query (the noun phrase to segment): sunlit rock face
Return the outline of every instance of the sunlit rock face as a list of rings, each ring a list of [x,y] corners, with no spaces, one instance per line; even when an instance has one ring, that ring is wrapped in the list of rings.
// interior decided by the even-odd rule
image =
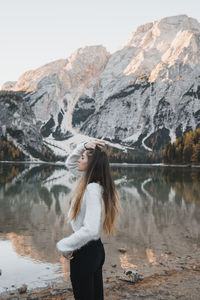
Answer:
[[[2,88],[16,91],[21,90],[25,90],[31,93],[27,96],[26,100],[33,110],[37,118],[43,122],[43,127],[53,117],[53,125],[49,131],[49,135],[54,132],[56,137],[60,137],[55,132],[60,133],[60,136],[65,138],[69,137],[69,130],[71,130],[72,115],[74,107],[83,93],[88,97],[93,97],[95,90],[98,86],[98,78],[105,66],[109,57],[109,54],[103,46],[91,46],[76,50],[68,59],[61,59],[47,64],[35,70],[25,72],[13,86],[7,83],[4,84]],[[93,109],[90,113],[94,113]]]
[[[81,131],[86,134],[95,136],[100,138],[105,137],[111,140],[144,147],[148,149],[160,149],[167,142],[174,139],[190,129],[195,129],[200,123],[200,106],[199,102],[200,96],[200,24],[194,19],[183,15],[167,18],[140,26],[131,34],[130,39],[113,54],[111,56],[105,68],[100,77],[100,83],[96,98],[99,108],[97,112],[82,125]]]
[[[17,82],[18,81],[8,81],[4,83],[1,88],[3,90],[9,90],[13,89],[15,85]]]
[[[21,76],[16,84],[9,89],[18,90],[24,89],[32,92],[25,98],[36,114],[37,119],[41,120],[44,126],[51,120],[52,127],[47,130],[47,135],[59,139],[64,139],[78,132],[95,137],[108,139],[130,145],[141,146],[149,150],[162,148],[165,143],[176,138],[189,130],[200,126],[200,107],[199,103],[200,95],[200,23],[196,20],[185,15],[169,17],[139,26],[131,35],[128,41],[110,55],[103,46],[92,46],[78,49],[67,59],[62,59],[48,64],[36,70],[27,72]],[[5,83],[4,87],[9,87],[9,83]]]

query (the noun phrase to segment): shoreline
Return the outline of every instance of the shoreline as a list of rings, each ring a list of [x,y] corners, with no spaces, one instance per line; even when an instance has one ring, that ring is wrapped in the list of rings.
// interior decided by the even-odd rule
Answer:
[[[104,295],[106,300],[117,300],[128,299],[137,300],[141,299],[156,300],[180,299],[185,300],[192,299],[196,300],[199,296],[200,290],[199,281],[200,283],[200,256],[197,250],[197,253],[183,257],[174,258],[165,263],[150,264],[141,266],[137,271],[143,277],[142,280],[136,283],[131,282],[129,278],[121,271],[113,269],[112,271],[107,271],[103,269]],[[7,291],[0,294],[0,300],[17,299],[27,299],[31,300],[40,299],[52,299],[56,300],[69,299],[74,299],[70,280],[64,280],[60,279],[50,281],[46,287],[29,289],[24,293],[19,294],[18,290]]]
[[[195,167],[199,168],[200,166],[200,164],[174,164],[156,163],[143,163],[145,164],[139,163],[112,163],[111,161],[110,165],[113,166],[129,167],[140,166],[146,166],[171,167],[178,167],[191,168]],[[44,164],[49,165],[53,165],[57,166],[57,165],[61,166],[65,166],[65,162],[57,161],[59,162],[54,162],[36,161],[0,161],[0,164],[27,164],[32,165],[30,164],[37,165]]]

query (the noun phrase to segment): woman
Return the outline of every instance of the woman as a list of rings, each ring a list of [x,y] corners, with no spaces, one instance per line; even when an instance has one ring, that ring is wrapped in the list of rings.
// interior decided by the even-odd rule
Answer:
[[[76,175],[82,175],[74,194],[68,214],[68,217],[74,232],[68,237],[62,239],[56,245],[59,252],[66,258],[70,260],[70,275],[74,296],[76,300],[104,300],[103,286],[102,269],[105,259],[105,253],[103,244],[101,240],[101,234],[102,226],[105,234],[110,237],[111,233],[117,233],[114,225],[116,216],[119,215],[119,198],[112,178],[107,155],[104,150],[105,142],[101,140],[96,140],[91,142],[79,144],[69,156],[66,162],[69,169]]]

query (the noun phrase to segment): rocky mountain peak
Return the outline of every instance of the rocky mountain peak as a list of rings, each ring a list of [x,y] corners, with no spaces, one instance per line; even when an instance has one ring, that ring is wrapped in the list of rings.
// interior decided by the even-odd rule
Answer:
[[[3,84],[1,89],[4,90],[11,90],[13,87],[14,89],[14,87],[17,82],[18,81],[8,81]]]
[[[176,35],[178,31],[189,31],[194,33],[196,32],[200,33],[200,23],[196,19],[188,17],[187,15],[179,15],[177,16],[167,17],[159,20],[142,25],[137,28],[131,35],[129,39],[123,46],[144,47],[142,48],[147,49],[156,46],[155,40],[158,38],[162,39],[167,37],[166,43],[172,41]]]
[[[60,59],[46,64],[34,70],[29,70],[24,73],[19,77],[18,81],[14,82],[10,88],[8,88],[9,82],[5,82],[3,86],[2,85],[2,89],[6,89],[16,91],[21,91],[32,92],[36,90],[37,88],[38,83],[44,78],[49,76],[53,73],[57,72],[65,65],[66,61],[65,59]]]
[[[72,54],[68,59],[68,62],[73,65],[73,63],[77,62],[86,63],[92,59],[90,58],[96,57],[102,55],[108,57],[110,56],[109,52],[106,49],[106,48],[101,45],[97,45],[93,46],[87,46],[83,48],[80,48],[75,51]]]
[[[162,72],[162,78],[167,77],[168,79],[167,72],[163,71],[163,67],[167,68],[173,66],[177,61],[180,63],[186,64],[192,68],[200,62],[199,49],[200,51],[200,42],[199,38],[200,32],[200,23],[196,20],[185,15],[179,15],[161,19],[156,21],[139,26],[131,35],[128,41],[121,47],[118,50],[122,51],[123,49],[132,48],[132,52],[133,56],[123,71],[127,75],[133,73],[137,75],[145,74],[149,77],[150,81],[155,81]]]
[[[46,64],[34,70],[27,71],[20,76],[17,82],[5,82],[1,89],[19,91],[25,90],[24,91],[32,92],[36,90],[43,80],[45,78],[52,78],[55,82],[56,77],[61,80],[65,80],[67,88],[70,88],[86,81],[90,80],[100,72],[102,71],[110,55],[107,51],[106,48],[100,45],[95,46],[85,46],[87,47],[77,49],[68,59],[60,59]]]
[[[63,69],[64,72],[67,72],[67,75],[68,87],[74,87],[84,83],[90,81],[100,73],[102,72],[108,59],[110,55],[107,51],[105,47],[99,45],[97,46],[85,46],[87,47],[77,49],[67,60],[67,62],[64,68]]]

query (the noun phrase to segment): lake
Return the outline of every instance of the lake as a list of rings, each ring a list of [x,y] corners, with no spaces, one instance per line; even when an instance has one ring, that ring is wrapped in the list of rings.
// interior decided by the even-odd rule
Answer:
[[[149,264],[161,264],[172,258],[186,256],[199,251],[200,247],[200,168],[176,167],[149,165],[112,165],[112,172],[120,197],[122,208],[120,222],[117,223],[117,235],[109,239],[102,234],[102,241],[105,247],[106,259],[103,267],[104,275],[128,268],[134,268],[138,270],[143,266]],[[61,278],[65,280],[69,279],[69,261],[58,254],[55,245],[58,240],[71,234],[71,227],[66,221],[66,215],[69,208],[69,199],[77,181],[64,165],[16,163],[0,163],[0,268],[2,273],[0,277],[0,293],[17,288],[25,282],[29,288],[46,286],[49,281]],[[118,250],[123,247],[127,250],[124,254]]]

